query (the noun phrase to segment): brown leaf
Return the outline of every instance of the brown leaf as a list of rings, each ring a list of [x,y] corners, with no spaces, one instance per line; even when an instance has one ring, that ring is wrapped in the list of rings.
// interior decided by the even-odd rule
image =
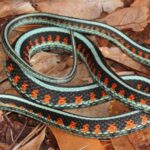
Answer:
[[[45,134],[46,128],[47,127],[43,128],[43,130],[33,139],[24,145],[20,144],[16,145],[13,149],[14,150],[28,150],[32,149],[35,150],[39,150],[42,143],[45,137]],[[21,142],[22,144],[22,141]]]
[[[114,0],[113,2],[110,0],[105,1],[101,0],[88,0],[90,1],[85,0],[79,1],[81,0],[71,0],[73,1],[67,0],[62,1],[60,0],[56,0],[58,1],[53,0],[49,1],[49,0],[44,1],[40,0],[36,0],[37,9],[40,11],[45,12],[53,13],[62,15],[80,18],[89,19],[94,19],[99,17],[103,10],[106,12],[111,12],[115,10],[116,8],[124,6],[121,0]]]
[[[108,111],[110,116],[113,116],[126,113],[129,112],[129,108],[120,102],[116,101],[112,101],[112,103],[111,101],[108,109],[110,109]]]
[[[124,8],[116,11],[110,14],[104,18],[100,19],[97,19],[97,21],[100,21],[116,27],[120,29],[133,29],[135,31],[140,31],[144,30],[144,26],[145,28],[149,21],[148,19],[149,15],[149,9],[146,7],[132,7],[128,8]]]
[[[149,8],[150,10],[150,1],[148,0],[142,0],[142,3],[141,0],[135,0],[133,4],[130,6],[139,7],[137,6],[142,7],[144,7],[142,6]]]
[[[2,143],[0,143],[0,150],[9,150],[9,145]]]
[[[121,50],[119,48],[115,47],[111,48],[101,47],[100,49],[103,54],[106,58],[109,58],[115,61],[123,64],[131,68],[144,73],[148,75],[150,75],[150,68],[142,65],[142,64],[139,63],[135,61],[131,58],[125,54],[121,52]]]
[[[64,110],[71,113],[80,115],[84,116],[97,117],[104,116],[108,116],[108,108],[110,104],[110,102],[108,102],[106,103],[97,105],[85,108],[76,109],[72,109],[68,110],[70,109]]]
[[[134,148],[134,149],[139,150],[145,150],[143,149],[148,150],[150,146],[149,143],[144,135],[143,131],[139,131],[132,134],[129,134],[128,137],[131,143],[133,144]]]
[[[118,138],[115,138],[111,139],[112,144],[115,150],[135,150],[133,146],[130,142],[127,136],[122,136]]]
[[[63,130],[49,126],[50,130],[52,130],[53,133],[56,138],[57,141],[59,146],[60,150],[85,150],[83,149],[88,150],[93,150],[94,147],[94,150],[104,150],[103,146],[102,145],[99,140],[95,139],[90,139],[77,136],[63,131]]]
[[[0,18],[1,18],[11,15],[16,15],[20,14],[27,13],[35,12],[35,10],[32,6],[30,2],[28,1],[22,0],[24,1],[14,1],[16,0],[9,1],[5,0],[0,2],[0,6],[2,6],[0,10]]]

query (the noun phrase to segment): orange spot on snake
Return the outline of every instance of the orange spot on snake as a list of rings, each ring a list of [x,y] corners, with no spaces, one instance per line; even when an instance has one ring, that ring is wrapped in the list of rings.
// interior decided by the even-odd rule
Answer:
[[[117,86],[116,82],[115,84],[114,82],[111,87],[114,91],[115,90]]]
[[[13,84],[17,84],[19,82],[20,78],[20,76],[16,75],[13,79]]]
[[[98,135],[100,132],[101,134],[101,128],[99,124],[98,124],[94,126],[94,133]]]
[[[106,91],[102,91],[102,95],[103,97],[107,95]]]
[[[39,40],[37,39],[35,39],[35,45],[39,45]]]
[[[144,125],[148,123],[148,117],[146,115],[142,115],[140,116],[142,125]]]
[[[125,130],[128,130],[136,127],[136,125],[133,120],[129,119],[131,120],[126,121],[126,125]]]
[[[48,35],[48,41],[51,42],[52,42],[52,36],[50,35]]]
[[[64,124],[62,118],[58,118],[56,121],[56,124],[61,125],[63,125]]]
[[[89,131],[89,124],[84,124],[82,127],[81,131],[85,133]]]
[[[104,84],[107,85],[108,85],[109,81],[109,79],[107,78],[104,79]]]
[[[19,109],[24,110],[26,108],[23,106],[19,106]]]
[[[145,54],[144,56],[147,60],[149,58],[149,54]]]
[[[112,123],[111,125],[110,123],[107,129],[107,132],[112,133],[116,132],[117,131],[117,127],[116,127],[115,123]]]
[[[21,91],[24,92],[26,91],[29,85],[28,84],[24,82],[21,86]]]
[[[33,110],[31,109],[28,111],[31,113],[33,113]]]
[[[82,103],[83,99],[82,96],[75,96],[75,103],[77,104]]]
[[[137,84],[137,89],[141,89],[142,88],[142,84],[138,83],[140,84]]]
[[[45,37],[43,36],[41,36],[41,42],[44,43],[45,43]]]
[[[123,96],[125,95],[125,91],[124,90],[120,90],[119,93],[122,97]]]
[[[9,106],[12,107],[16,107],[16,104],[14,103],[9,103]]]
[[[90,100],[93,101],[96,99],[96,94],[94,92],[90,92],[89,97],[90,95]]]
[[[58,102],[59,105],[64,105],[66,102],[66,97],[61,97],[60,95]]]
[[[56,42],[60,42],[60,35],[56,35],[56,40],[55,38]]]
[[[68,38],[66,36],[63,40],[63,42],[64,44],[68,44]]]
[[[69,126],[71,129],[75,129],[76,127],[76,122],[72,121],[71,122]]]
[[[140,102],[142,105],[146,105],[146,100],[145,99],[141,99]]]
[[[39,90],[34,90],[31,92],[31,96],[33,99],[37,99],[38,93],[39,95]]]
[[[14,69],[13,65],[11,64],[10,63],[7,67],[7,69],[9,73],[13,71]]]
[[[136,52],[136,49],[134,48],[133,47],[131,51],[134,53]]]
[[[45,94],[47,95],[44,95],[44,97],[43,101],[46,103],[50,103],[51,97],[49,94]]]
[[[130,96],[128,98],[129,100],[134,101],[135,99],[135,95],[134,94],[130,94]]]
[[[141,51],[139,51],[138,54],[140,56],[142,56],[143,52]]]

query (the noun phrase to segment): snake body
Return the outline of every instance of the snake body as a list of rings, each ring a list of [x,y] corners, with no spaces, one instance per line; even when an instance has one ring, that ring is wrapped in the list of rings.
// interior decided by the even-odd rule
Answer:
[[[149,49],[138,44],[132,40],[120,31],[108,25],[102,23],[78,19],[51,14],[41,13],[36,13],[34,14],[29,14],[20,16],[10,21],[5,27],[2,33],[2,42],[5,51],[9,57],[6,62],[6,67],[8,78],[11,83],[26,99],[17,97],[10,95],[0,95],[0,109],[19,113],[30,117],[40,121],[69,131],[85,137],[92,137],[102,139],[111,138],[127,134],[134,131],[144,128],[149,125],[150,117],[149,113],[150,111],[150,96],[149,91],[150,83],[150,79],[140,76],[133,75],[120,77],[109,68],[106,63],[103,56],[95,44],[85,36],[88,35],[95,35],[107,39],[122,49],[126,53],[135,60],[145,65],[150,66],[150,51]],[[72,40],[75,41],[76,47],[73,48],[77,50],[77,55],[74,53],[75,60],[78,55],[86,65],[95,83],[82,86],[73,86],[67,87],[57,84],[67,82],[74,76],[75,67],[66,78],[54,78],[43,75],[33,70],[29,63],[32,56],[38,52],[41,51],[60,49],[68,53],[72,53]],[[114,98],[122,102],[136,111],[134,111],[121,115],[110,117],[104,117],[98,118],[86,117],[68,113],[61,110],[63,108],[72,108],[85,107],[112,100],[110,99]],[[27,32],[21,35],[12,46],[9,41],[8,37],[11,31],[18,27],[27,24],[35,24],[44,25],[47,27],[41,27]],[[73,31],[74,40],[71,39],[70,30]],[[76,61],[75,61],[74,66],[76,66]]]

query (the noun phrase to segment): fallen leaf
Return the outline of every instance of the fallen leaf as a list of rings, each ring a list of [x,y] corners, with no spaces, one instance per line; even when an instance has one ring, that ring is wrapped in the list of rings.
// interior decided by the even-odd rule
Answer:
[[[145,73],[145,74],[150,75],[150,68],[142,65],[142,64],[139,63],[135,61],[124,53],[122,53],[120,49],[116,47],[109,48],[105,47],[100,47],[100,49],[103,54],[106,58],[109,58],[116,61],[117,62],[121,63],[135,70]]]
[[[25,145],[19,144],[14,147],[13,150],[30,150],[31,149],[35,150],[39,150],[42,143],[45,137],[45,135],[46,127],[44,128],[43,129],[37,136],[27,143]],[[22,141],[21,142],[22,144]]]
[[[128,136],[122,136],[118,138],[115,138],[111,139],[112,144],[115,150],[135,150],[133,146],[130,142],[128,138]]]
[[[0,150],[9,150],[9,145],[2,143],[0,143]]]
[[[59,146],[60,150],[71,150],[69,149],[74,150],[93,150],[94,147],[94,150],[104,150],[103,146],[100,142],[99,140],[95,139],[90,139],[77,136],[63,131],[63,130],[49,126],[50,130],[52,130],[53,133],[56,138],[57,141]]]
[[[118,101],[111,101],[108,109],[109,116],[115,116],[121,114],[123,114],[129,112],[129,108],[120,102]]]
[[[9,1],[5,0],[0,2],[0,6],[2,6],[4,7],[1,7],[0,12],[0,18],[1,18],[11,15],[17,15],[25,13],[28,13],[35,12],[35,9],[34,9],[29,1],[21,0],[23,1],[17,1],[13,0]]]
[[[139,7],[137,6],[142,7],[144,7],[142,6],[149,8],[150,10],[150,1],[148,0],[142,0],[142,3],[141,0],[135,0],[133,4],[130,6]]]
[[[133,29],[135,31],[140,31],[144,30],[144,26],[145,28],[149,22],[148,17],[149,19],[149,9],[146,7],[132,7],[128,8],[124,8],[119,10],[117,10],[114,12],[101,19],[97,19],[97,21],[100,21],[106,23],[119,29]]]
[[[128,137],[130,141],[134,147],[134,149],[141,150],[147,149],[148,150],[149,148],[149,143],[144,135],[143,131],[139,131],[128,135]]]
[[[114,0],[112,3],[112,0],[106,0],[108,1],[102,0],[81,0],[83,1],[77,0],[71,0],[73,1],[67,0],[62,1],[60,0],[56,0],[58,1],[53,0],[49,1],[49,0],[44,1],[40,0],[36,0],[37,11],[38,10],[44,12],[46,12],[58,14],[73,17],[88,19],[94,19],[99,17],[102,12],[103,11],[107,12],[111,12],[115,10],[116,8],[121,7],[123,6],[123,2],[120,0]]]

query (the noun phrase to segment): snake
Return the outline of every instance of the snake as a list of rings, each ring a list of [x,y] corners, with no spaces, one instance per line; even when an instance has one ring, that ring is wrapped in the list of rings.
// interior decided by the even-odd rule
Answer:
[[[116,137],[125,135],[146,128],[150,123],[150,88],[150,79],[144,76],[134,75],[118,76],[107,64],[104,57],[98,47],[89,37],[90,36],[100,37],[109,41],[121,49],[125,53],[138,62],[146,66],[150,67],[150,50],[148,46],[144,46],[137,43],[119,30],[111,26],[104,23],[93,21],[46,13],[32,13],[19,16],[9,21],[4,27],[1,34],[1,40],[4,50],[8,56],[5,65],[7,76],[11,84],[23,97],[19,97],[12,95],[0,94],[0,109],[17,113],[27,116],[48,125],[51,125],[77,135],[90,138],[105,139],[110,139]],[[58,53],[66,53],[69,55],[73,55],[73,65],[71,71],[64,77],[51,77],[34,70],[30,64],[30,61],[33,56],[41,51]],[[123,103],[131,108],[131,111],[120,115],[108,117],[93,117],[74,114],[64,111],[64,109],[68,109],[86,107],[110,101],[115,99]],[[93,79],[93,83],[75,86],[67,86],[62,83],[67,83],[73,79],[77,71],[77,61],[78,57],[85,64],[90,74]],[[37,25],[37,27],[22,34],[12,43],[10,42],[9,37],[10,33],[17,28],[24,25]]]

